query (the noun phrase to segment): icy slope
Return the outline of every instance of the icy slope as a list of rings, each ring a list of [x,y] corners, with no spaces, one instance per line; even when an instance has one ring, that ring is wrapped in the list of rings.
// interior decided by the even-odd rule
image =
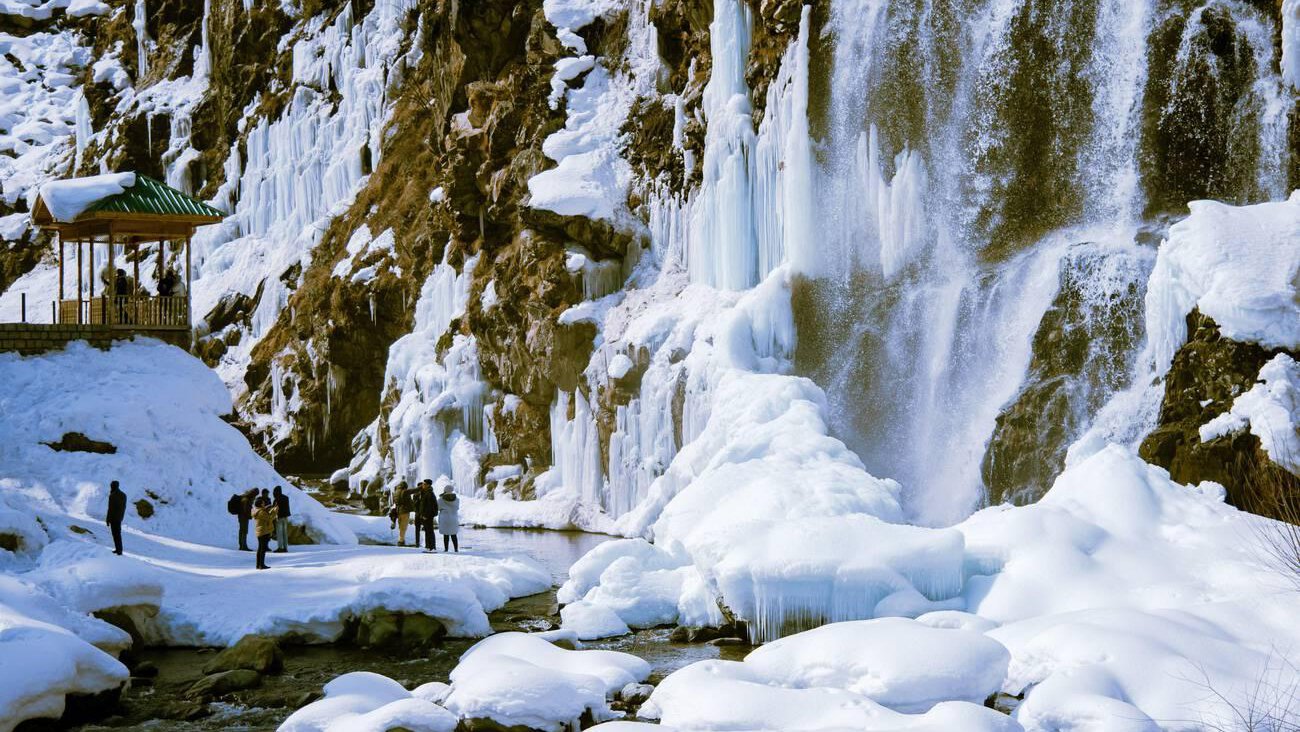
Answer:
[[[283,485],[294,503],[291,523],[302,527],[318,542],[346,543],[355,541],[353,534],[314,500],[296,488],[253,451],[242,434],[221,419],[232,412],[230,393],[212,371],[182,350],[155,341],[141,340],[100,351],[78,342],[61,351],[28,357],[0,353],[0,460],[0,503],[18,513],[42,517],[50,540],[65,538],[72,524],[101,531],[109,481],[118,480],[129,497],[126,526],[162,536],[227,547],[234,541],[234,521],[225,508],[231,493]],[[111,454],[51,448],[73,432],[113,447]]]

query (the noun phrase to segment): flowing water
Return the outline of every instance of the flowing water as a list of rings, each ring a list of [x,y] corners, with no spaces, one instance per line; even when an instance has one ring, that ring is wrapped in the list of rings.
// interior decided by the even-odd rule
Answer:
[[[874,474],[896,478],[905,486],[908,512],[919,523],[944,524],[959,520],[987,499],[981,467],[999,413],[1025,389],[1034,336],[1069,273],[1071,245],[1093,242],[1123,261],[1147,261],[1135,236],[1145,222],[1201,196],[1242,202],[1283,196],[1292,183],[1288,128],[1296,100],[1282,89],[1274,47],[1275,23],[1257,4],[1227,0],[1194,3],[1145,0],[835,0],[830,3],[825,47],[809,115],[819,142],[814,197],[828,233],[801,269],[810,278],[801,297],[799,368],[828,390],[834,428]],[[1108,371],[1089,368],[1067,376],[1084,389],[1116,390]],[[1056,435],[1067,444],[1037,444],[1033,449],[1056,460],[1080,428]],[[1077,401],[1076,427],[1092,421],[1099,399]],[[1118,267],[1137,285],[1145,280],[1146,267]],[[1098,353],[1094,364],[1129,360],[1130,354]]]

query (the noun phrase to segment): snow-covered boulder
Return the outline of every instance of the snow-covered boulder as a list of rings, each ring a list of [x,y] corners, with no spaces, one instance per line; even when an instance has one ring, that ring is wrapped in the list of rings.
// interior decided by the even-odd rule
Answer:
[[[296,711],[278,728],[280,732],[382,732],[399,727],[417,732],[452,732],[458,723],[456,717],[420,693],[423,687],[412,692],[390,678],[370,672],[352,672],[338,677],[325,685],[323,698]]]
[[[833,687],[856,692],[898,712],[923,712],[943,701],[958,700],[981,704],[1001,688],[1011,656],[999,642],[977,631],[934,628],[911,619],[887,618],[874,620],[836,623],[781,639],[757,649],[745,659],[745,666],[775,683],[792,688]]]
[[[840,686],[828,677],[819,685],[791,687],[748,662],[702,661],[675,672],[663,681],[638,713],[643,717],[660,719],[660,730],[743,730],[776,732],[790,730],[882,730],[990,732],[1019,732],[1021,727],[1009,717],[977,704],[965,702],[941,702],[922,715],[896,712],[872,700],[869,696]],[[818,664],[804,659],[803,672],[808,673]]]
[[[34,718],[58,718],[64,711],[66,694],[95,694],[113,689],[123,684],[129,676],[127,669],[112,655],[131,644],[126,633],[106,623],[68,609],[29,583],[8,575],[0,574],[0,732],[9,732],[22,721]]]
[[[1300,280],[1300,190],[1287,200],[1247,206],[1235,206],[1213,201],[1190,202],[1191,215],[1171,227],[1166,241],[1161,245],[1146,294],[1147,330],[1154,366],[1159,374],[1168,370],[1174,354],[1187,338],[1185,318],[1194,308],[1216,321],[1224,338],[1257,343],[1270,348],[1300,349],[1300,301],[1297,297],[1297,284]]]
[[[618,715],[609,708],[607,699],[628,684],[646,679],[651,671],[648,663],[637,657],[612,651],[563,649],[536,635],[517,633],[504,633],[489,637],[468,650],[451,674],[451,690],[443,705],[462,719],[489,719],[504,727],[517,726],[550,732],[565,732],[586,714],[596,721],[610,720]]]

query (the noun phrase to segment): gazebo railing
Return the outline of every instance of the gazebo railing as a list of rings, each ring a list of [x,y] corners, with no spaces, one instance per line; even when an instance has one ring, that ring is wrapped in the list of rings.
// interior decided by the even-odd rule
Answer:
[[[189,327],[186,296],[114,296],[89,299],[60,300],[58,311],[59,323],[97,324],[150,329],[185,329]]]

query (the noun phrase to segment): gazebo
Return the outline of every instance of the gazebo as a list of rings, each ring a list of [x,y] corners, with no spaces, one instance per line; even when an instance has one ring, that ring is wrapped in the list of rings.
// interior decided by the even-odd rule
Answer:
[[[51,182],[41,187],[32,212],[32,221],[38,227],[55,232],[59,266],[58,297],[54,311],[56,323],[95,326],[134,331],[189,331],[191,324],[191,238],[198,227],[219,222],[226,214],[154,179],[133,173],[119,173]],[[141,280],[141,247],[158,244],[152,289]],[[96,268],[96,245],[107,245],[107,255],[102,275]],[[184,251],[184,281],[175,270]],[[134,274],[127,274],[118,258],[123,254]],[[172,250],[172,264],[167,263],[169,244]],[[75,255],[69,256],[68,245],[75,246]],[[103,285],[96,293],[97,279]],[[67,269],[76,268],[74,277]]]

